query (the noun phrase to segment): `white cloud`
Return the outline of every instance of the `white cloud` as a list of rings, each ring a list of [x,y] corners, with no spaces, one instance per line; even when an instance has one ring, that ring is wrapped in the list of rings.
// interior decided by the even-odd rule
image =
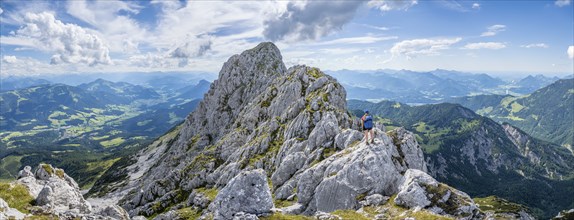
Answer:
[[[364,36],[366,37],[361,37],[341,38],[333,40],[316,43],[315,45],[331,45],[350,44],[369,44],[378,42],[382,41],[398,39],[398,37],[396,36],[383,36],[379,37],[371,36]]]
[[[305,2],[289,2],[286,7],[286,10],[280,13],[269,16],[264,22],[264,37],[272,41],[286,40],[291,42],[309,40],[315,40],[339,30],[354,18],[357,10],[363,3],[362,1],[309,1]]]
[[[568,57],[571,59],[574,59],[574,44],[573,46],[569,46],[567,50]]]
[[[3,10],[4,9],[0,8],[0,16],[3,12]]]
[[[477,43],[471,43],[467,44],[462,48],[465,49],[475,50],[480,49],[494,49],[492,50],[502,49],[506,47],[507,46],[503,43],[497,42],[481,42]]]
[[[115,0],[97,1],[73,0],[75,1],[68,1],[67,8],[67,13],[91,25],[101,33],[99,37],[104,39],[110,44],[110,48],[113,52],[136,53],[141,42],[146,42],[149,36],[154,36],[140,26],[138,22],[130,17],[129,15],[138,14],[141,7],[134,2],[119,1]]]
[[[478,3],[473,3],[472,5],[472,9],[480,9],[480,4]]]
[[[543,43],[538,43],[534,44],[522,45],[519,47],[526,48],[548,48],[549,46],[547,44]]]
[[[384,11],[399,10],[407,10],[411,7],[419,3],[418,2],[417,0],[372,0],[368,2],[368,6],[372,8],[376,8],[381,11],[386,12]]]
[[[571,1],[572,0],[556,0],[555,3],[556,6],[561,7],[570,5]]]
[[[16,35],[20,37],[26,37],[32,40],[35,48],[54,53],[51,59],[51,64],[70,63],[82,63],[90,65],[103,64],[110,64],[111,60],[109,54],[109,50],[107,46],[99,37],[88,30],[74,24],[65,24],[55,18],[53,14],[46,12],[37,14],[31,13],[27,13],[24,20],[25,24],[20,29],[16,31]]]
[[[17,56],[3,56],[2,62],[3,61],[7,63],[15,63],[19,60],[15,57]]]
[[[391,54],[395,57],[400,55],[404,55],[408,58],[416,57],[418,55],[436,55],[440,54],[439,51],[449,49],[451,45],[460,42],[463,38],[451,38],[449,39],[421,39],[407,40],[396,43],[390,50]]]
[[[366,27],[371,28],[376,30],[385,31],[389,30],[391,28],[385,27],[372,25],[366,24],[359,24]]]
[[[487,28],[487,31],[482,33],[481,35],[482,37],[489,36],[494,36],[498,33],[504,31],[505,31],[506,26],[504,25],[496,24],[498,25],[493,25]]]

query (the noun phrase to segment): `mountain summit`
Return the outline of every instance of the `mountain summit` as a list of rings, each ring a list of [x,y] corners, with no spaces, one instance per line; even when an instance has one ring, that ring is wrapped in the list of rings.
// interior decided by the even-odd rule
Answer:
[[[354,119],[346,109],[346,91],[335,79],[312,67],[296,66],[286,69],[279,51],[273,43],[263,43],[254,48],[233,56],[224,65],[217,80],[213,83],[196,110],[189,115],[184,122],[129,159],[117,163],[95,186],[91,193],[103,195],[125,208],[131,216],[154,216],[158,219],[173,219],[186,216],[220,219],[245,218],[249,219],[268,216],[298,214],[328,217],[344,209],[359,215],[355,210],[370,206],[376,207],[386,203],[390,208],[408,214],[417,213],[430,216],[443,215],[464,218],[477,217],[483,215],[470,197],[464,193],[438,182],[427,174],[422,150],[413,134],[401,128],[386,133],[376,128],[375,143],[367,144],[361,141],[363,136],[358,130],[358,119]],[[377,215],[384,217],[393,213],[373,210],[368,215],[373,218]],[[391,202],[388,198],[394,195],[396,199]]]

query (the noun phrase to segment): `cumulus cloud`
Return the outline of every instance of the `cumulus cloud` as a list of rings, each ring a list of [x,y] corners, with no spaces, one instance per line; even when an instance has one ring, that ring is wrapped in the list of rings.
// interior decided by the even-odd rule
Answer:
[[[567,50],[568,57],[571,59],[574,59],[574,44],[573,46],[569,46]]]
[[[490,49],[494,50],[501,49],[505,48],[507,46],[503,43],[497,42],[481,42],[477,43],[471,43],[467,44],[462,48],[465,49],[475,50],[480,49]]]
[[[473,3],[472,5],[472,9],[480,9],[480,4],[478,3]]]
[[[152,34],[149,34],[145,28],[142,28],[138,22],[130,17],[130,15],[138,14],[142,7],[134,2],[121,1],[115,0],[97,1],[75,0],[73,1],[68,1],[67,8],[67,13],[89,24],[103,34],[99,35],[105,38],[110,45],[110,50],[116,52],[133,53],[138,52],[138,48],[141,42],[146,42]]]
[[[212,41],[209,36],[201,36],[199,37],[190,37],[183,43],[174,49],[170,52],[170,56],[174,58],[190,58],[202,56],[209,50],[211,49]]]
[[[15,63],[19,60],[15,57],[17,56],[3,56],[3,57],[2,61],[8,63]]]
[[[105,43],[96,35],[81,27],[74,24],[65,24],[59,20],[57,20],[53,14],[46,12],[36,14],[32,13],[27,13],[24,19],[25,23],[20,29],[16,31],[16,36],[24,37],[32,39],[35,47],[45,51],[54,53],[51,59],[51,64],[72,63],[82,63],[90,65],[103,64],[112,64],[109,54],[109,50]]]
[[[556,0],[555,3],[556,6],[561,7],[570,5],[571,1],[572,0]]]
[[[482,37],[489,36],[494,36],[498,33],[504,31],[505,31],[506,26],[504,25],[496,24],[498,25],[493,25],[487,28],[487,31],[482,33],[481,35]]]
[[[363,2],[359,1],[309,1],[305,4],[290,1],[287,5],[287,10],[278,15],[270,16],[264,23],[264,29],[263,33],[265,38],[273,41],[284,40],[290,41],[309,40],[314,40],[338,30],[342,29],[342,27],[353,19],[356,13],[357,9]]]
[[[390,50],[393,57],[404,55],[408,58],[415,57],[419,55],[439,55],[441,50],[445,50],[450,48],[450,46],[461,41],[463,38],[451,38],[449,39],[421,39],[407,40],[396,43]]]
[[[383,12],[387,11],[396,10],[406,10],[413,6],[417,4],[419,2],[416,0],[372,0],[368,2],[368,6],[372,8],[376,8]]]
[[[548,48],[549,46],[547,44],[543,43],[538,43],[534,44],[522,45],[519,47],[526,48]]]

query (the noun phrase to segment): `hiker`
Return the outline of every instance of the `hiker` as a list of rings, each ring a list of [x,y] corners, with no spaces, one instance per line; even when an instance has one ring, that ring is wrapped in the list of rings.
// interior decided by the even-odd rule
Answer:
[[[365,113],[361,118],[361,123],[364,133],[364,138],[366,139],[366,143],[369,144],[369,139],[368,140],[369,135],[368,135],[370,132],[371,141],[370,143],[374,143],[373,124],[373,119],[371,115],[369,115],[369,111],[365,109],[364,113]]]

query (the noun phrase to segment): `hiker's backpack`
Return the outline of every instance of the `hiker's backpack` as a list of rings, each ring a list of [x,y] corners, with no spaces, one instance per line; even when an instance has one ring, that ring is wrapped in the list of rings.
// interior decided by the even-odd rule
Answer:
[[[372,128],[373,126],[373,122],[372,117],[371,115],[367,115],[365,118],[364,123],[364,127],[367,128]]]

